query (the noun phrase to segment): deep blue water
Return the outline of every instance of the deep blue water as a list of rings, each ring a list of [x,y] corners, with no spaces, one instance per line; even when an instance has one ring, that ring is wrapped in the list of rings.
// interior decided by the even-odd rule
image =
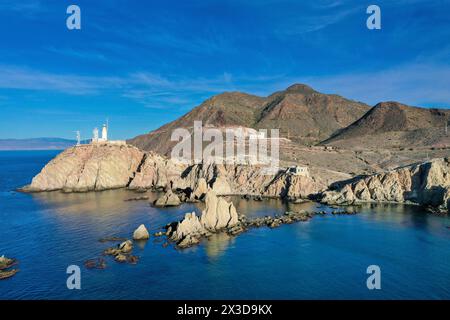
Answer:
[[[367,206],[354,216],[336,216],[330,215],[315,217],[308,222],[282,226],[271,231],[267,228],[255,229],[234,238],[218,235],[196,247],[181,251],[171,247],[163,248],[162,243],[151,240],[134,249],[140,260],[138,265],[122,265],[108,259],[108,267],[104,270],[86,270],[82,263],[87,259],[98,257],[109,244],[98,242],[100,238],[110,236],[130,236],[135,228],[142,223],[154,230],[167,223],[181,218],[185,212],[201,209],[191,204],[169,209],[153,209],[147,201],[127,202],[122,200],[136,195],[124,190],[82,194],[22,194],[12,190],[28,183],[57,152],[53,151],[0,152],[0,254],[19,259],[20,272],[14,277],[0,282],[0,299],[255,299],[450,299],[450,228],[450,218],[428,215],[418,207],[389,205]],[[234,199],[239,212],[251,215],[282,213],[288,208],[279,201],[250,202]],[[66,267],[73,264],[80,265],[82,290],[68,290],[66,286]],[[376,264],[381,268],[381,290],[368,290],[366,286],[366,267]],[[318,206],[314,204],[301,204],[295,208]]]

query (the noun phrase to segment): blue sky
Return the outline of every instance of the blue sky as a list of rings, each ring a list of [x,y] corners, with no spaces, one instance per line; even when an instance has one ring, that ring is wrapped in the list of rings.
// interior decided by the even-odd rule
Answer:
[[[450,107],[450,0],[440,1],[414,0],[368,1],[354,0],[276,1],[272,0],[228,1],[203,0],[199,1],[85,0],[0,0],[0,138],[16,138],[52,136],[74,138],[74,130],[81,130],[82,138],[90,138],[92,127],[101,125],[108,116],[110,120],[112,138],[129,138],[151,130],[180,116],[212,95],[227,91],[242,91],[264,96],[295,83],[306,83],[323,92],[335,93],[373,105],[379,101],[396,100],[413,105],[443,107]],[[366,29],[366,9],[371,3],[381,6],[382,30]],[[70,31],[66,27],[66,9],[71,3],[81,7],[82,29]]]

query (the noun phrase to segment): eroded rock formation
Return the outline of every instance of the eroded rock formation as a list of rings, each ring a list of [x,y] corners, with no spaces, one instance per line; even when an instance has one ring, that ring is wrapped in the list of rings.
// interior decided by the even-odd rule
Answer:
[[[17,269],[12,269],[10,268],[14,266],[17,264],[17,260],[8,258],[4,256],[0,256],[0,280],[2,280],[10,278],[20,271]]]
[[[194,212],[186,214],[183,220],[177,223],[174,223],[168,226],[166,235],[172,240],[176,242],[178,246],[182,248],[190,246],[199,242],[201,238],[211,233],[218,232],[234,226],[239,223],[237,212],[232,202],[228,202],[224,199],[218,197],[213,190],[207,192],[205,199],[206,208],[203,210],[200,219]]]
[[[442,158],[426,162],[403,167],[387,172],[354,179],[350,182],[342,185],[336,190],[325,191],[322,195],[322,202],[329,204],[350,204],[360,202],[396,202],[400,203],[409,202],[441,209],[446,212],[450,207],[450,158]]]
[[[175,182],[180,179],[182,173],[185,169],[186,165],[177,163],[152,152],[150,152],[145,154],[140,165],[128,187],[131,189],[161,189],[171,185],[171,181],[174,188],[176,186]]]
[[[30,185],[24,188],[25,191],[47,191],[62,190],[68,192],[75,192],[96,191],[126,187],[134,176],[145,154],[136,147],[125,145],[121,146],[113,145],[92,145],[83,145],[70,148],[61,153],[47,164],[38,175],[34,177]]]
[[[222,198],[218,198],[214,191],[209,191],[206,195],[205,199],[206,209],[202,212],[201,221],[202,226],[207,230],[211,232],[215,232],[220,230],[234,226],[238,223],[238,215],[236,210],[232,202],[228,202]]]
[[[154,203],[155,206],[158,207],[163,207],[176,206],[180,205],[181,202],[179,198],[176,194],[171,191],[173,190],[168,190],[165,194],[158,198]]]
[[[142,224],[134,231],[133,236],[133,240],[145,240],[149,239],[150,236],[148,231],[144,224]]]

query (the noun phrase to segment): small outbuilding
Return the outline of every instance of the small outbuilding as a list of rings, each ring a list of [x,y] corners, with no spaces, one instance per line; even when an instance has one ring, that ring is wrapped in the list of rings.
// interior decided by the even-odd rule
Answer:
[[[299,176],[304,176],[309,177],[309,172],[308,167],[304,166],[291,166],[286,169],[286,173]]]

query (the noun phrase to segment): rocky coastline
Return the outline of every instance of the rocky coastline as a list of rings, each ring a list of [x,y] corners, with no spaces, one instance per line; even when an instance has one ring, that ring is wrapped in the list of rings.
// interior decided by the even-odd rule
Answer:
[[[164,227],[164,233],[159,233],[160,236],[165,235],[169,241],[175,243],[176,247],[182,249],[190,247],[200,243],[202,239],[208,238],[215,233],[226,233],[233,236],[243,233],[252,228],[257,228],[264,227],[275,228],[285,224],[291,224],[297,222],[305,222],[317,215],[326,215],[326,211],[309,212],[304,210],[296,212],[287,211],[282,215],[269,216],[254,218],[249,218],[242,214],[238,214],[232,202],[227,202],[225,199],[217,197],[214,191],[209,191],[206,195],[205,200],[206,208],[199,217],[194,212],[185,214],[184,218],[180,221],[170,223]],[[349,215],[356,214],[356,211],[348,209],[344,210],[339,209],[331,211],[331,214],[342,214]]]
[[[317,215],[352,215],[357,213],[353,208],[339,209],[335,209],[329,212],[323,210],[309,212],[305,210],[294,211],[286,211],[284,214],[278,215],[250,218],[238,213],[233,203],[217,195],[214,190],[209,190],[204,196],[205,208],[199,216],[194,212],[187,212],[182,220],[172,222],[158,229],[159,231],[151,235],[143,223],[132,233],[132,240],[122,237],[109,237],[100,239],[99,242],[115,242],[118,244],[112,247],[108,247],[102,252],[100,257],[87,260],[84,264],[86,268],[104,270],[107,266],[107,262],[105,258],[109,256],[117,263],[128,264],[136,264],[140,261],[138,256],[133,255],[134,246],[136,243],[148,241],[152,236],[155,243],[162,243],[162,247],[167,247],[171,244],[177,249],[185,249],[200,244],[203,240],[207,240],[215,234],[227,233],[230,236],[236,236],[253,228],[260,228],[265,227],[273,229],[281,226],[285,224],[289,224],[308,221]]]
[[[320,194],[320,201],[325,204],[332,205],[352,205],[365,202],[380,203],[384,202],[395,203],[408,203],[417,204],[431,209],[435,212],[449,213],[450,207],[450,158],[443,158],[403,167],[383,173],[362,177],[355,178],[350,181],[331,186],[331,190],[326,191]]]
[[[243,195],[262,196],[278,198],[306,198],[310,195],[326,189],[326,186],[307,176],[295,176],[282,169],[273,174],[267,174],[266,167],[262,166],[215,164],[216,163],[187,165],[181,164],[151,152],[144,152],[131,145],[105,145],[85,145],[69,148],[48,163],[37,176],[33,178],[31,184],[24,187],[19,191],[28,192],[44,192],[49,191],[78,192],[99,191],[111,189],[126,188],[137,191],[170,189],[196,192],[208,189],[214,190],[218,195]]]
[[[259,199],[266,197],[287,199],[293,201],[301,201],[305,199],[314,199],[326,204],[339,205],[355,204],[361,202],[386,202],[418,204],[440,212],[448,212],[450,205],[450,171],[449,158],[440,158],[425,162],[402,167],[389,171],[368,176],[359,176],[343,182],[336,182],[327,187],[312,177],[292,174],[282,169],[272,175],[268,175],[265,167],[261,166],[219,164],[211,163],[188,165],[178,163],[152,152],[144,152],[131,145],[107,145],[85,145],[69,148],[48,163],[29,185],[20,190],[27,192],[43,192],[48,191],[79,192],[98,191],[121,188],[126,188],[137,192],[151,190],[166,190],[166,194],[155,202],[155,207],[176,206],[183,202],[198,201],[209,191],[214,191],[217,196],[237,195]],[[146,197],[138,197],[130,200],[138,200]]]

